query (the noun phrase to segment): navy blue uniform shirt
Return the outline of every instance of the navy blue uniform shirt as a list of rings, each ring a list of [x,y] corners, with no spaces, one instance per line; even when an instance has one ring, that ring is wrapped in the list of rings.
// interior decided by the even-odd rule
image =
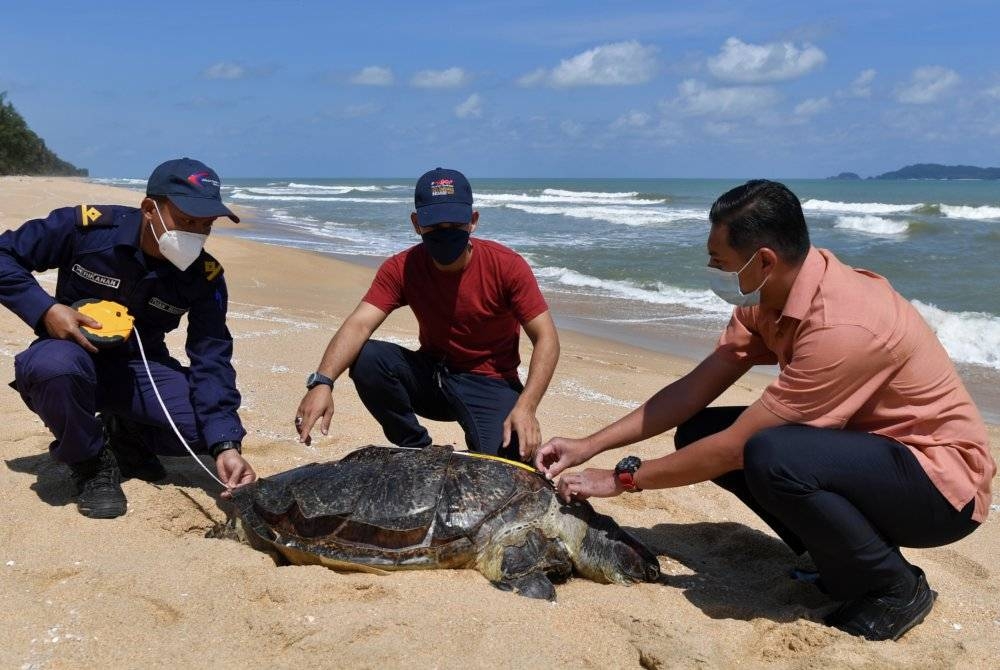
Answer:
[[[81,205],[53,210],[47,218],[28,221],[18,229],[0,234],[0,302],[24,320],[41,337],[48,337],[41,317],[55,302],[70,305],[83,298],[106,299],[125,305],[134,319],[148,359],[176,365],[166,349],[164,334],[177,328],[183,314],[188,314],[186,352],[190,362],[189,379],[191,400],[201,432],[207,446],[226,440],[241,440],[245,434],[237,412],[241,399],[235,384],[235,371],[231,364],[233,339],[226,325],[227,293],[221,265],[205,250],[187,270],[181,271],[168,261],[146,257],[139,247],[142,211],[134,207]],[[31,273],[58,268],[57,284],[54,299],[40,285]],[[127,343],[134,358],[139,355],[134,336]]]

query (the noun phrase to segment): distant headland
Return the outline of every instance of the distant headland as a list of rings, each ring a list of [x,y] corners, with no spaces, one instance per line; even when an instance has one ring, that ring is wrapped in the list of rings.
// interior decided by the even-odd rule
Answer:
[[[60,158],[46,146],[44,140],[31,130],[27,123],[10,102],[6,100],[6,92],[0,92],[0,175],[36,175],[87,176],[89,171],[77,167]]]
[[[897,170],[870,177],[866,179],[891,180],[962,180],[966,179],[979,180],[995,180],[1000,179],[1000,168],[992,167],[988,168],[960,165],[947,165],[927,163],[909,165]],[[843,172],[835,176],[826,178],[833,180],[859,180],[863,179],[855,172]]]

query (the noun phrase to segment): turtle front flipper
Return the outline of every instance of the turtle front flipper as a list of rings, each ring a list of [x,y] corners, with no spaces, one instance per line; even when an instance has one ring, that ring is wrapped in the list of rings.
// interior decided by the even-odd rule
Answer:
[[[544,573],[537,571],[524,575],[515,577],[505,580],[490,582],[496,587],[505,591],[511,591],[523,596],[551,601],[555,601],[556,595],[554,584]]]
[[[509,590],[523,596],[554,601],[556,596],[553,582],[563,582],[572,574],[572,560],[562,540],[547,538],[540,529],[535,528],[515,537],[508,536],[502,540],[495,555],[500,561],[487,561],[495,567],[492,571],[487,565],[480,565],[480,571],[489,578],[494,585],[503,590]]]

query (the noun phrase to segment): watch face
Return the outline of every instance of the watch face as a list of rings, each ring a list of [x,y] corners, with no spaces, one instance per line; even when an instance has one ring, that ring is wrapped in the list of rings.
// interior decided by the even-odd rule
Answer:
[[[627,473],[634,474],[642,464],[641,459],[635,456],[627,456],[618,463],[615,468],[615,473],[629,472]]]

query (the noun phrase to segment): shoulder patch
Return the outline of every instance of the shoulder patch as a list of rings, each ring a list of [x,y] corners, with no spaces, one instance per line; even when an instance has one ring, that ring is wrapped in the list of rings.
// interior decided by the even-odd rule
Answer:
[[[111,226],[114,218],[111,207],[89,205],[85,204],[81,204],[77,209],[77,224],[82,228]]]
[[[210,259],[206,259],[204,262],[204,271],[207,281],[211,281],[217,278],[223,271],[223,267],[216,260]]]

